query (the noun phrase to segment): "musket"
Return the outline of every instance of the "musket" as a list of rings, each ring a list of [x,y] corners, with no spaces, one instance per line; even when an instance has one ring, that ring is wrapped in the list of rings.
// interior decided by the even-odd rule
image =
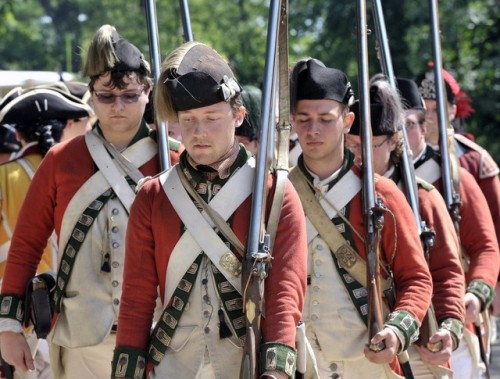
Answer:
[[[148,29],[148,37],[151,62],[155,85],[162,85],[159,83],[161,62],[159,48],[158,31],[156,11],[155,0],[146,0],[146,14]],[[170,166],[170,161],[168,139],[168,126],[164,121],[160,121],[157,126],[160,166],[162,171],[168,169]]]
[[[184,36],[185,41],[192,41],[194,40],[192,31],[191,26],[190,15],[188,5],[188,1],[186,0],[179,0],[182,21]]]
[[[459,191],[456,182],[452,176],[452,162],[456,165],[459,163],[451,161],[448,146],[448,122],[447,107],[445,102],[447,100],[442,72],[442,62],[438,2],[437,0],[429,0],[429,6],[432,34],[432,40],[436,94],[439,134],[439,145],[441,156],[441,168],[443,191],[443,196],[454,224],[458,236],[460,236],[459,223],[460,225],[460,210],[461,200]],[[490,379],[489,368],[489,363],[486,354],[486,350],[482,336],[481,326],[475,321],[474,328],[478,339],[481,359],[485,366],[486,370],[485,374],[487,379]],[[466,259],[463,259],[464,269],[466,271]]]
[[[267,272],[269,261],[270,237],[265,228],[265,209],[267,193],[267,181],[271,159],[269,144],[272,145],[274,130],[270,125],[273,119],[273,112],[272,101],[275,81],[276,53],[279,17],[280,13],[280,0],[271,0],[269,11],[266,50],[266,59],[262,94],[260,142],[258,152],[256,156],[256,169],[253,187],[250,221],[247,248],[242,264],[242,276],[243,300],[246,324],[246,337],[240,373],[240,379],[258,379],[258,362],[261,340],[261,328],[260,323],[263,309],[262,304],[264,293],[264,281],[267,276]]]
[[[368,66],[366,4],[366,0],[358,0],[356,4],[357,37],[358,55],[358,76],[360,127],[360,133],[362,149],[363,185],[362,183],[365,237],[364,241],[367,263],[368,321],[368,346],[373,351],[382,351],[385,347],[385,343],[372,344],[371,339],[383,329],[383,320],[382,301],[379,271],[379,258],[380,237],[384,222],[383,217],[384,208],[379,201],[375,202],[375,192],[372,149],[371,143],[372,135],[370,120],[370,100]]]
[[[400,128],[403,138],[403,150],[400,162],[401,166],[403,189],[407,200],[412,210],[426,261],[429,263],[429,251],[434,242],[435,236],[435,232],[427,227],[426,223],[421,219],[418,196],[418,191],[414,166],[412,160],[412,156],[405,127],[403,124]],[[385,23],[382,5],[380,0],[372,0],[372,7],[379,55],[379,59],[381,63],[382,71],[393,88],[397,90],[397,84],[395,78]],[[438,329],[438,325],[432,304],[430,304],[423,322],[428,327],[421,329],[426,331],[425,336],[421,333],[420,339],[426,345],[428,349],[434,352],[440,351],[442,347],[442,343],[433,344],[429,342],[429,337],[436,333]]]

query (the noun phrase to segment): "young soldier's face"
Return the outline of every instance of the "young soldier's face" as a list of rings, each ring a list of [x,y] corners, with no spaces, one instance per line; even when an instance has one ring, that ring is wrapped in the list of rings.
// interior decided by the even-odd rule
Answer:
[[[414,158],[425,148],[425,141],[427,130],[426,122],[421,120],[420,111],[412,109],[405,111],[405,124],[406,132],[408,139],[408,143]]]
[[[108,85],[110,78],[110,74],[108,73],[98,78],[95,82],[92,94],[92,101],[93,107],[102,129],[106,132],[128,132],[132,133],[139,128],[145,109],[148,99],[149,90],[145,90],[144,86],[135,77],[129,78],[125,76],[123,80],[128,84],[124,89],[112,88]]]
[[[396,135],[392,136],[382,135],[380,136],[372,136],[372,148],[373,166],[374,172],[380,175],[384,175],[390,167],[390,158],[391,152],[395,149],[397,141],[400,136]],[[355,155],[355,161],[357,165],[362,166],[361,140],[360,136],[348,134],[346,137],[346,147],[350,149]]]
[[[230,150],[233,145],[235,137],[235,128],[242,123],[245,113],[245,107],[241,108],[238,114],[234,115],[230,104],[222,102],[213,105],[185,111],[178,111],[178,117],[180,128],[182,141],[191,158],[198,164],[209,165],[218,161]]]
[[[311,161],[322,162],[335,162],[343,158],[343,136],[351,126],[354,114],[350,113],[344,117],[342,115],[342,105],[336,101],[324,99],[325,100],[300,100],[297,102],[296,111],[293,116],[293,125],[298,137],[306,164]]]

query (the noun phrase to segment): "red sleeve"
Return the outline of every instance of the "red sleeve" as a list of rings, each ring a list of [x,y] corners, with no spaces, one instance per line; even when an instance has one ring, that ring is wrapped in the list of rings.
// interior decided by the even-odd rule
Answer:
[[[134,347],[145,351],[148,345],[154,310],[157,297],[157,290],[159,283],[155,258],[155,238],[153,230],[153,211],[155,204],[155,199],[160,196],[158,179],[152,179],[139,191],[131,208],[127,230],[123,285],[118,323],[117,346]],[[155,221],[161,224],[161,219]]]
[[[431,229],[435,232],[435,238],[434,243],[429,252],[429,266],[432,277],[433,285],[433,305],[438,323],[447,318],[451,318],[463,320],[464,316],[464,308],[463,297],[465,293],[464,275],[459,257],[459,246],[458,241],[453,224],[443,199],[436,189],[428,191],[422,188],[418,188],[420,212],[422,220],[426,222],[427,227]]]
[[[403,194],[390,179],[376,176],[376,192],[381,198],[388,211],[385,213],[381,239],[382,260],[389,266],[393,274],[396,291],[396,302],[393,310],[403,310],[411,313],[421,322],[430,304],[432,291],[432,281],[427,264],[425,260],[414,218],[412,211]],[[364,234],[362,217],[364,213],[362,207],[361,192],[351,202],[349,218],[360,234]],[[365,249],[362,241],[356,238],[357,251],[366,259]]]
[[[470,261],[468,270],[466,273],[467,284],[474,279],[482,280],[493,287],[495,287],[497,281],[500,264],[500,255],[494,227],[490,212],[485,198],[478,185],[472,176],[465,169],[460,168],[460,193],[462,203],[460,209],[461,220],[460,221],[460,241]]]
[[[500,245],[500,180],[498,176],[498,168],[492,158],[488,153],[474,150],[468,150],[467,152],[459,157],[460,165],[466,169],[475,179],[484,195],[488,204],[492,217],[494,223],[497,241]]]
[[[295,335],[296,327],[301,318],[307,282],[307,241],[305,225],[305,218],[299,197],[291,183],[287,181],[285,194],[273,252],[273,260],[269,275],[265,283],[265,306],[266,318],[262,320],[263,342],[279,342],[295,347]]]

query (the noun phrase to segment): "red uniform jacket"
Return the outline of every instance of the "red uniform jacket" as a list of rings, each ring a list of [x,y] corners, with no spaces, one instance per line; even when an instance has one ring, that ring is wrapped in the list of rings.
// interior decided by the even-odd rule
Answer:
[[[79,136],[66,142],[60,143],[51,148],[43,160],[34,177],[19,215],[12,240],[2,287],[2,294],[9,294],[24,297],[27,283],[35,274],[45,246],[54,229],[59,236],[63,215],[69,202],[81,186],[95,173],[97,169],[89,153],[83,136]],[[157,155],[139,169],[145,175],[155,175],[160,169]],[[170,151],[171,162],[177,162],[179,156],[178,152]]]

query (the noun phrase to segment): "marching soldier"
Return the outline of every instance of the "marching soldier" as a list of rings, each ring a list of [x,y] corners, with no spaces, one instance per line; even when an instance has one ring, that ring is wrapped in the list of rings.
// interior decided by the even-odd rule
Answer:
[[[467,170],[473,176],[483,193],[486,199],[494,222],[497,239],[500,244],[500,180],[498,176],[500,171],[497,165],[489,153],[483,148],[462,134],[455,132],[453,135],[453,153],[458,159],[459,164]],[[427,143],[434,147],[438,145],[437,103],[436,98],[436,93],[433,72],[427,72],[420,75],[416,80],[420,93],[424,100],[426,109],[425,115],[428,131],[426,138]],[[471,111],[470,106],[467,106],[468,102],[464,100],[466,95],[461,91],[459,85],[451,75],[443,69],[443,75],[447,98],[447,110],[450,123],[469,116]]]
[[[1,107],[0,122],[8,121],[13,127],[22,147],[14,159],[0,166],[0,193],[2,222],[0,228],[0,283],[3,277],[10,243],[20,210],[35,172],[48,149],[60,140],[62,131],[71,120],[87,118],[93,113],[91,109],[77,98],[50,90],[41,88],[24,93],[20,91],[11,93]],[[47,343],[43,341],[38,341],[34,331],[26,330],[26,336],[31,347],[35,362],[35,371],[31,373],[23,373],[20,369],[15,374],[15,378],[29,378],[46,379],[51,377]],[[37,269],[38,273],[54,270],[56,262],[57,246],[55,238],[52,234],[46,244],[42,257]]]
[[[3,276],[11,237],[23,202],[33,177],[43,158],[51,147],[60,140],[63,131],[69,120],[88,118],[93,112],[90,107],[71,95],[67,95],[48,89],[39,88],[18,95],[4,106],[0,112],[0,122],[7,122],[13,126],[22,147],[14,159],[0,166],[0,179],[2,222],[0,245],[2,249],[2,257],[0,261],[0,281]],[[42,272],[53,270],[55,262],[53,255],[57,252],[52,250],[49,243],[37,271]]]
[[[486,200],[473,176],[462,167],[458,167],[454,181],[458,186],[458,191],[461,201],[459,207],[458,236],[461,246],[461,256],[465,274],[466,293],[464,297],[465,311],[465,324],[464,335],[458,349],[452,353],[451,365],[456,375],[461,378],[479,378],[485,367],[481,361],[479,343],[473,327],[481,312],[487,309],[495,296],[494,288],[499,274],[499,253],[495,230]],[[432,184],[443,194],[443,189],[440,153],[434,150],[430,145],[426,144],[427,135],[435,135],[436,124],[429,122],[428,110],[432,114],[436,109],[435,104],[433,108],[407,113],[407,121],[417,124],[412,133],[408,133],[409,141],[413,153],[416,175]],[[430,81],[425,81],[425,95],[421,84],[418,89],[423,98],[429,98],[429,93],[433,90],[435,102],[435,88],[431,86]],[[427,99],[426,106],[430,105]],[[431,131],[426,130],[427,125]]]
[[[387,209],[384,226],[381,233],[380,254],[383,293],[390,294],[394,279],[395,301],[388,310],[383,329],[371,339],[372,345],[384,341],[385,348],[378,352],[371,351],[366,345],[368,341],[367,314],[366,252],[363,244],[364,236],[361,171],[354,163],[354,155],[344,147],[344,139],[354,121],[354,114],[348,109],[353,97],[351,87],[344,73],[338,70],[326,67],[314,58],[297,62],[293,69],[291,80],[291,99],[292,123],[297,133],[302,150],[298,163],[289,176],[301,199],[307,218],[309,256],[308,265],[309,282],[303,319],[306,324],[306,332],[317,359],[320,377],[365,378],[390,378],[402,373],[396,357],[417,339],[419,327],[430,303],[432,287],[430,274],[422,252],[412,212],[403,195],[391,180],[375,176],[375,191]]]
[[[144,363],[148,362],[152,368],[151,378],[239,378],[245,334],[245,316],[242,309],[244,292],[241,277],[241,247],[247,244],[255,162],[235,138],[235,129],[241,125],[245,116],[240,87],[228,65],[217,52],[202,43],[188,42],[171,52],[163,64],[160,82],[164,82],[155,95],[155,106],[161,119],[179,122],[186,151],[182,153],[179,164],[143,185],[132,208],[129,222],[123,294],[118,324],[117,344],[113,361],[113,378],[145,377]],[[265,315],[261,323],[262,335],[260,370],[260,378],[292,378],[295,368],[295,330],[301,315],[306,284],[306,252],[304,219],[299,200],[290,183],[286,183],[285,193],[272,254],[272,265],[265,280]],[[159,285],[164,311],[152,335],[150,330]],[[273,181],[269,175],[267,205],[271,205]]]
[[[457,237],[451,220],[442,197],[432,185],[417,179],[418,191],[419,215],[434,234],[433,245],[423,247],[427,249],[429,267],[433,282],[433,311],[421,328],[421,334],[427,335],[428,341],[420,339],[415,345],[409,348],[410,362],[414,378],[453,378],[449,363],[452,351],[457,349],[463,333],[464,310],[463,297],[465,292],[463,272],[459,258]],[[400,128],[404,120],[404,114],[398,94],[386,80],[378,80],[371,84],[371,118],[373,155],[376,174],[390,178],[401,187],[404,175],[411,175],[402,168],[403,140]],[[361,162],[360,140],[359,113],[358,102],[351,108],[357,116],[346,138],[346,146],[355,153],[357,162]],[[417,86],[414,82],[398,79],[398,87],[405,100],[404,105],[423,109]],[[405,126],[409,135],[417,125],[408,119]],[[429,330],[430,322],[437,322],[437,330]]]
[[[89,87],[92,102],[98,121],[90,132],[55,146],[49,150],[34,177],[20,212],[10,247],[1,294],[0,331],[0,347],[6,361],[22,371],[34,369],[32,357],[21,331],[20,319],[24,305],[24,295],[28,283],[35,274],[48,238],[54,229],[57,236],[59,267],[52,300],[54,316],[52,330],[48,337],[54,378],[109,378],[121,295],[125,238],[129,209],[135,197],[134,188],[143,176],[156,174],[159,170],[158,148],[152,133],[142,118],[152,83],[149,66],[138,49],[128,41],[120,37],[114,27],[105,24],[96,32],[90,46],[84,72],[90,79]],[[171,161],[177,162],[178,151],[170,151]],[[46,103],[40,102],[39,107],[43,109]]]

